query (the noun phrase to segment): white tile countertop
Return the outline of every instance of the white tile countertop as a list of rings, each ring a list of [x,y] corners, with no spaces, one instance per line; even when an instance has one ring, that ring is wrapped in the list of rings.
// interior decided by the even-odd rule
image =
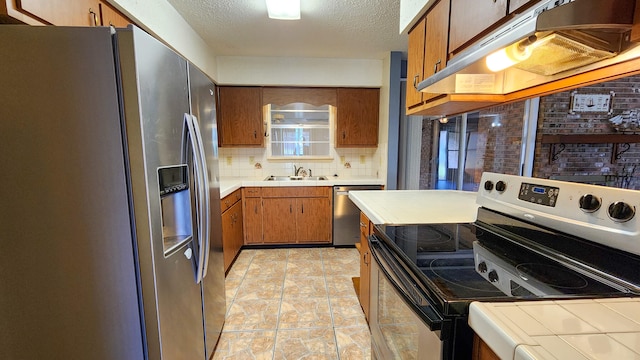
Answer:
[[[375,224],[397,224],[444,223],[462,223],[475,221],[477,215],[476,192],[448,190],[390,190],[386,191],[349,191],[349,197],[360,210]]]
[[[228,195],[234,191],[242,187],[267,187],[290,186],[324,186],[347,185],[383,185],[384,183],[383,179],[368,177],[348,177],[350,178],[328,176],[328,180],[310,180],[288,181],[265,181],[264,178],[222,178],[220,181],[220,197],[222,198]]]
[[[487,303],[475,302],[470,305],[469,320],[470,326],[501,359],[507,360],[590,360],[605,360],[640,359],[640,298],[612,298],[608,299],[506,302],[502,303]]]

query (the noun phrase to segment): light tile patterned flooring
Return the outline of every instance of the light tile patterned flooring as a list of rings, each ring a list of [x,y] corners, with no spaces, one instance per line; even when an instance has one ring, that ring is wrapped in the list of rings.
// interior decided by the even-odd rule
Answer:
[[[359,276],[359,252],[354,248],[295,248],[291,249],[246,249],[241,252],[227,275],[226,282],[227,310],[225,325],[213,359],[263,359],[267,360],[296,359],[342,359],[370,359],[370,332],[353,286],[352,278]]]

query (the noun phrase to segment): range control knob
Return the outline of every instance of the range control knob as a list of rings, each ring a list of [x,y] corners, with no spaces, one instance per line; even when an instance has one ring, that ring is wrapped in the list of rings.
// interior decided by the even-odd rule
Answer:
[[[499,279],[498,274],[495,270],[491,270],[488,274],[488,277],[491,282],[497,282]]]
[[[630,220],[634,217],[635,213],[635,207],[632,206],[624,202],[614,202],[609,206],[608,210],[608,214],[613,221],[620,222],[625,222]]]
[[[586,194],[582,196],[581,196],[579,200],[579,206],[581,210],[585,212],[590,213],[597,211],[601,206],[601,200],[597,197],[591,194]]]
[[[504,192],[505,191],[507,186],[505,182],[503,181],[498,181],[495,186],[496,190],[500,192]]]
[[[489,180],[486,180],[484,184],[484,188],[486,191],[490,191],[493,190],[494,186],[493,182]]]
[[[484,273],[487,272],[488,268],[486,263],[487,262],[483,261],[478,264],[478,270],[480,273]]]

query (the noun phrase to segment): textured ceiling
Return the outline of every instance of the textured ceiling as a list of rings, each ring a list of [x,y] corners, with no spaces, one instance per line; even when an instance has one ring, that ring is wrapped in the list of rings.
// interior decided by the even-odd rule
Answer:
[[[260,56],[307,57],[381,59],[391,51],[407,51],[407,36],[399,34],[399,0],[301,0],[301,20],[293,21],[268,19],[265,0],[166,0],[171,4],[214,50],[217,55],[228,56]]]

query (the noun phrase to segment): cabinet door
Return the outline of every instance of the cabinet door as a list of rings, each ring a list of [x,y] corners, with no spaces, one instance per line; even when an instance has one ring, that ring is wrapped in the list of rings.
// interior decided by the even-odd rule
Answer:
[[[233,216],[231,211],[227,211],[222,214],[222,231],[223,253],[223,259],[225,272],[228,270],[235,255],[233,251],[233,244],[234,222]]]
[[[295,198],[262,198],[263,212],[263,221],[265,225],[263,228],[263,239],[264,243],[296,243],[295,205]]]
[[[110,5],[101,0],[100,6],[101,24],[104,26],[125,27],[132,22],[125,16],[117,10]]]
[[[361,232],[360,245],[361,250],[360,273],[360,294],[359,292],[361,306],[366,318],[369,319],[370,297],[370,267],[371,255],[368,241],[368,237],[370,234],[370,221],[362,212],[360,215],[360,228]]]
[[[379,89],[369,89],[339,88],[337,91],[337,110],[336,133],[336,147],[376,147],[378,143],[379,100]]]
[[[218,88],[218,121],[220,136],[220,146],[263,146],[264,142],[264,132],[262,109],[262,89],[259,87],[227,87],[223,86]]]
[[[425,51],[425,40],[426,18],[424,18],[408,33],[408,47],[407,70],[406,93],[406,106],[409,108],[421,104],[423,100],[421,92],[417,91],[417,84],[424,79],[423,75]]]
[[[507,15],[507,0],[451,0],[451,22],[449,38],[449,54],[455,51],[468,41],[480,34]]]
[[[425,41],[424,70],[423,68],[424,79],[443,69],[446,65],[447,59],[447,47],[449,19],[449,0],[441,0],[436,4],[426,16]],[[426,101],[440,94],[436,94],[424,93],[422,98]]]
[[[47,23],[60,26],[96,26],[100,25],[99,0],[76,0],[72,1],[58,0],[19,0],[21,10],[42,20]]]
[[[258,197],[243,198],[244,207],[243,205],[244,243],[247,244],[259,244],[263,242],[262,231],[263,218],[262,199]]]
[[[242,247],[244,242],[243,233],[243,219],[242,202],[238,200],[229,210],[231,213],[232,219],[233,231],[231,235],[231,247],[232,257],[231,262],[236,257]]]
[[[331,207],[329,198],[298,198],[296,201],[296,227],[297,241],[301,243],[318,242],[327,243],[331,242]]]

